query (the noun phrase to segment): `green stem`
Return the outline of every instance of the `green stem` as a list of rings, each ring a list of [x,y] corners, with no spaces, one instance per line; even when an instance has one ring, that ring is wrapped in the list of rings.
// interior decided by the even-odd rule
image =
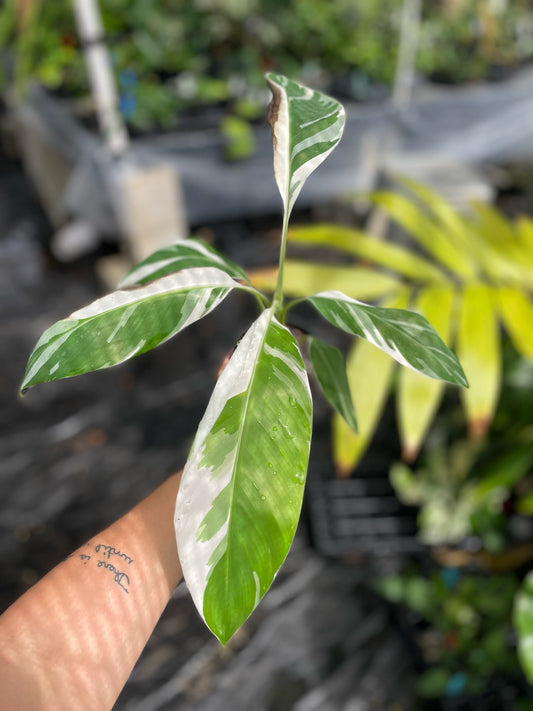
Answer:
[[[281,308],[278,317],[281,323],[285,324],[286,316],[289,310],[299,303],[301,303],[307,299],[303,298],[298,298],[292,300]]]
[[[244,289],[254,296],[258,303],[261,310],[268,309],[271,305],[267,298],[262,293],[252,286],[248,287],[245,286]]]
[[[281,240],[278,274],[275,292],[274,294],[273,301],[274,312],[278,314],[281,312],[283,304],[283,284],[284,266],[287,243],[289,216],[288,211],[285,211],[284,215]]]

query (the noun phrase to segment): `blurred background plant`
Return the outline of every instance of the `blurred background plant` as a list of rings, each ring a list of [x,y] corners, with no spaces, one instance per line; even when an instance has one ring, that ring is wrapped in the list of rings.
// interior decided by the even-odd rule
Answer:
[[[485,709],[508,708],[509,697],[514,702],[513,709],[529,708],[531,698],[522,676],[516,649],[512,623],[514,599],[519,586],[519,577],[513,573],[502,573],[489,576],[463,572],[455,568],[438,568],[428,575],[414,569],[382,578],[377,585],[378,591],[397,608],[401,620],[406,615],[402,610],[407,610],[408,629],[418,653],[423,670],[417,682],[417,691],[420,697],[428,699],[444,698],[468,700],[475,705],[459,707]],[[521,688],[523,696],[519,697],[516,692]]]
[[[461,437],[462,416],[457,406],[448,401],[437,417],[415,470],[400,462],[392,464],[391,480],[400,499],[405,503],[419,507],[418,525],[420,538],[425,544],[438,546],[462,544],[467,541],[470,550],[479,552],[478,561],[486,566],[517,567],[533,559],[533,547],[530,543],[533,487],[533,411],[529,395],[533,386],[533,364],[531,360],[521,358],[508,339],[503,337],[503,372],[501,397],[488,435],[474,440]],[[461,558],[468,560],[466,552]]]
[[[319,0],[298,0],[284,5],[268,0],[101,0],[100,6],[123,97],[123,115],[131,126],[142,130],[173,127],[181,112],[209,106],[229,106],[234,114],[248,121],[262,114],[267,101],[262,74],[271,68],[348,99],[363,100],[385,95],[393,82],[403,1],[340,0],[324,3]],[[488,78],[495,68],[514,68],[533,56],[533,23],[528,2],[518,0],[514,3],[466,0],[436,0],[424,3],[417,68],[427,78],[455,82]],[[70,0],[20,2],[5,0],[0,15],[0,45],[2,49],[2,84],[22,91],[30,79],[39,81],[49,89],[77,97],[88,93]]]

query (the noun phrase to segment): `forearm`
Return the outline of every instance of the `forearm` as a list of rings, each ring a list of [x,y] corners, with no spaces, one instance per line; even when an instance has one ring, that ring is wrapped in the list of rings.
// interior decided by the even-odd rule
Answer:
[[[69,557],[26,593],[0,617],[0,707],[5,711],[57,711],[74,709],[96,711],[111,709],[171,595],[182,576],[178,560],[172,521],[179,476],[174,475],[136,507]]]

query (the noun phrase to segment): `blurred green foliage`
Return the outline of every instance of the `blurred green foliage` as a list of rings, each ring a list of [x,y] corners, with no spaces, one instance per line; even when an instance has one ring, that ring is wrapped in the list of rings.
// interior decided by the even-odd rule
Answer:
[[[508,517],[515,514],[531,515],[533,494],[533,404],[529,395],[533,386],[533,362],[519,356],[506,338],[503,353],[503,372],[502,393],[490,430],[484,438],[476,440],[463,439],[460,435],[461,414],[457,406],[448,401],[438,417],[416,468],[412,469],[403,463],[395,463],[391,469],[391,480],[400,499],[405,503],[419,507],[418,525],[420,538],[425,544],[435,545],[456,544],[469,537],[475,536],[482,550],[492,554],[504,553],[510,544]],[[510,554],[507,559],[508,568],[525,561]],[[530,559],[532,550],[525,556]]]
[[[130,84],[122,94],[123,113],[130,125],[145,128],[173,126],[179,111],[214,104],[229,105],[238,116],[242,100],[255,107],[253,114],[260,115],[268,98],[264,91],[263,72],[273,69],[322,89],[361,99],[374,95],[375,87],[389,87],[394,78],[399,32],[402,0],[330,0],[297,0],[283,5],[275,0],[100,0],[107,37],[119,81],[123,72],[129,73]],[[489,3],[463,0],[452,13],[449,7],[452,3],[434,0],[424,4],[417,68],[424,74],[451,82],[487,77],[493,65],[514,65],[533,55],[533,29],[528,2],[517,0],[496,16],[489,11]],[[5,0],[0,14],[0,42],[4,85],[12,83],[21,90],[31,77],[51,88],[76,95],[87,91],[84,67],[78,47],[70,0],[35,0],[23,21],[17,14],[15,0]]]
[[[391,602],[408,608],[412,612],[411,622],[418,626],[417,642],[420,646],[427,667],[418,680],[417,689],[420,696],[432,698],[442,696],[455,697],[465,694],[478,694],[485,689],[488,681],[496,674],[520,677],[520,670],[516,650],[512,643],[512,615],[514,598],[519,585],[518,577],[510,573],[488,576],[462,573],[454,568],[437,569],[429,578],[415,571],[385,577],[377,583],[378,592]]]

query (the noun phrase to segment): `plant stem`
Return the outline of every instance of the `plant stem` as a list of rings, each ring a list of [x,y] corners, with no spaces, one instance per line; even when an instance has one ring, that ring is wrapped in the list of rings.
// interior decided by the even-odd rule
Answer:
[[[288,209],[284,213],[280,251],[278,273],[277,281],[273,301],[274,312],[278,315],[281,311],[283,304],[283,283],[284,265],[287,243],[289,215]]]

